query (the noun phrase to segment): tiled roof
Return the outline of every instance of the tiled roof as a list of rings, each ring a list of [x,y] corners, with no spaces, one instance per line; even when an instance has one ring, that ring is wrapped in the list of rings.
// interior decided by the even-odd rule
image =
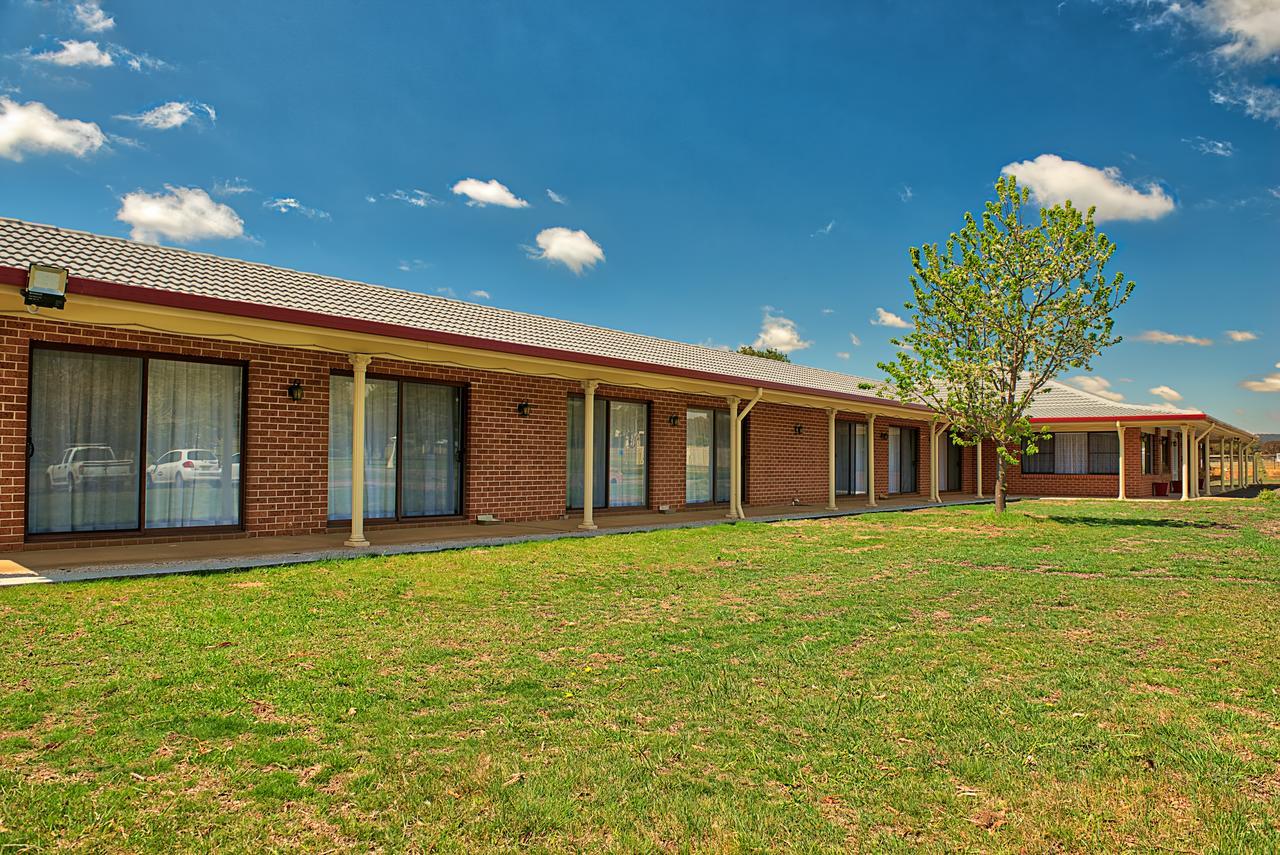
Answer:
[[[344,319],[394,325],[403,328],[465,336],[509,344],[552,349],[574,354],[640,362],[665,368],[734,378],[748,385],[773,384],[864,398],[880,397],[859,386],[876,382],[862,377],[632,333],[229,258],[0,217],[0,265],[25,269],[30,262],[66,267],[72,277],[241,303],[265,309],[295,310]]]
[[[1136,417],[1145,418],[1168,416],[1172,419],[1185,415],[1204,416],[1200,411],[1180,409],[1172,407],[1148,406],[1111,401],[1061,382],[1049,381],[1033,401],[1030,410],[1030,417],[1034,420],[1100,418],[1120,419]]]

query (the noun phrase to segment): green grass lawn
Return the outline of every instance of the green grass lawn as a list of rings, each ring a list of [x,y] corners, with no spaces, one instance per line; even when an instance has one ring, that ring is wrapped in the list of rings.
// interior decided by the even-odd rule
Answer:
[[[1186,503],[1019,502],[1003,520],[980,508],[952,509],[770,525],[750,524],[220,574],[0,589],[0,851],[526,850],[694,850],[1277,851],[1280,836],[1280,498]]]

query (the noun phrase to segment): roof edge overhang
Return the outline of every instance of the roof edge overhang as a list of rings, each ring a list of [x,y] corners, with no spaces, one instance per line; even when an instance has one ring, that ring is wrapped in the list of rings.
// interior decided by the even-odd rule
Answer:
[[[1172,426],[1207,423],[1209,432],[1218,429],[1227,434],[1251,441],[1256,441],[1260,438],[1255,434],[1229,424],[1203,412],[1182,413],[1073,417],[1039,417],[1028,419],[1034,425],[1083,425],[1087,424],[1106,425],[1117,425],[1150,424]]]
[[[913,412],[923,415],[933,412],[928,406],[773,381],[767,381],[554,348],[423,329],[376,321],[368,321],[310,311],[267,306],[263,304],[186,294],[160,289],[117,283],[84,277],[68,276],[67,294],[233,317],[272,321],[300,326],[516,355],[740,386]],[[0,264],[0,284],[23,287],[27,280],[27,269]]]

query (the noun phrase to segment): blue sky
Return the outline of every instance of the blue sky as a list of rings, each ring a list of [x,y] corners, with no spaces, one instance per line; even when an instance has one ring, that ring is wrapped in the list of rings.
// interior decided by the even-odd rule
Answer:
[[[1118,248],[1112,267],[1138,282],[1134,297],[1117,315],[1124,341],[1099,360],[1084,386],[1138,404],[1171,399],[1263,432],[1280,430],[1280,0],[861,4],[565,3],[348,4],[308,2],[169,4],[9,1],[0,11],[0,215],[171,244],[711,345],[778,343],[798,362],[866,374],[893,352],[878,309],[905,316],[909,245],[944,240],[987,197],[1002,168],[1014,169],[1045,200],[1095,201]]]

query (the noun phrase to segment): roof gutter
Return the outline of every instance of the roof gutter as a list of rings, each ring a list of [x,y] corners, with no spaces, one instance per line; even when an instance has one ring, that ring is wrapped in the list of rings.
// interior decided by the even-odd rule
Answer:
[[[448,345],[610,367],[628,370],[728,383],[839,400],[888,406],[929,413],[929,407],[881,398],[696,370],[535,345],[529,345],[374,321],[368,321],[309,311],[268,306],[235,300],[186,294],[159,289],[128,285],[81,277],[68,276],[67,293],[239,317],[243,317],[415,341]],[[0,284],[25,286],[27,274],[25,269],[0,265]]]

